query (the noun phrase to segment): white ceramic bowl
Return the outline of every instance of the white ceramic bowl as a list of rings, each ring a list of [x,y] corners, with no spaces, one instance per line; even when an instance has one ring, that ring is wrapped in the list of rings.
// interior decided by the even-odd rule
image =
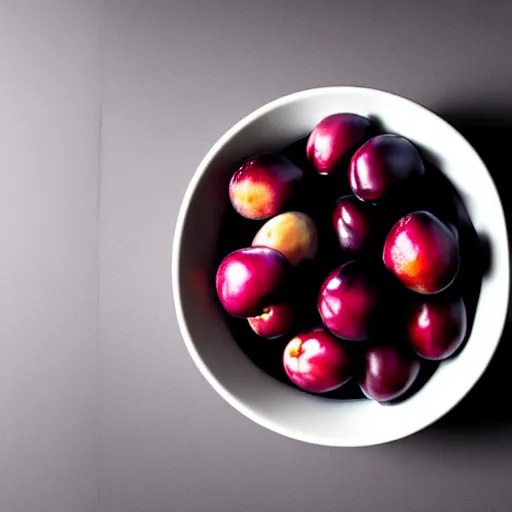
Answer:
[[[218,393],[237,410],[258,424],[285,436],[310,443],[333,446],[360,446],[384,443],[411,435],[436,421],[456,405],[473,386],[484,372],[498,344],[506,317],[509,289],[509,259],[505,218],[495,186],[483,162],[473,148],[452,126],[424,107],[391,93],[361,87],[326,87],[298,92],[270,102],[239,121],[218,140],[200,163],[185,194],[178,217],[173,248],[172,273],[174,298],[179,325],[188,350],[199,370]],[[227,188],[235,163],[255,152],[278,150],[309,133],[324,116],[343,111],[381,118],[386,129],[403,135],[424,148],[433,155],[462,196],[476,230],[487,234],[492,250],[491,271],[484,278],[473,327],[468,343],[457,358],[443,363],[424,387],[410,398],[400,404],[384,407],[370,400],[336,401],[310,395],[279,382],[259,369],[242,351],[234,340],[219,310],[211,275],[217,234],[223,213],[228,206]]]

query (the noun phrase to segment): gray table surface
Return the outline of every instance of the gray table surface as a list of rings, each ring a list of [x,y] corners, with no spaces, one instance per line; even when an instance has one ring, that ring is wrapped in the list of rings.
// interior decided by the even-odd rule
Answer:
[[[289,92],[321,85],[363,85],[396,92],[428,106],[455,124],[479,150],[492,171],[508,210],[512,207],[502,178],[511,171],[512,99],[512,3],[436,1],[303,1],[95,0],[31,0],[0,6],[0,63],[5,72],[0,89],[1,161],[9,162],[9,180],[0,186],[1,237],[0,281],[9,294],[1,294],[0,403],[5,414],[0,423],[0,511],[7,512],[206,512],[471,511],[507,512],[512,509],[512,423],[509,328],[488,373],[463,403],[443,420],[415,436],[383,446],[353,449],[317,447],[286,439],[253,424],[225,403],[198,373],[183,344],[174,314],[170,275],[170,256],[175,220],[184,191],[200,159],[222,133],[245,114],[268,101]]]

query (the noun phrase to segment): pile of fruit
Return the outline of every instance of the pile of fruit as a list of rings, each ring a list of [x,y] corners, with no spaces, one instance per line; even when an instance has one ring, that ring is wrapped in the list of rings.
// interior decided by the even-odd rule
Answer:
[[[284,341],[279,363],[291,383],[309,393],[329,393],[355,380],[366,397],[381,403],[395,401],[407,392],[418,377],[422,362],[443,360],[453,356],[461,347],[469,330],[465,302],[455,285],[461,266],[459,227],[424,208],[421,199],[428,171],[426,161],[413,143],[403,136],[379,131],[374,122],[363,116],[351,113],[337,113],[324,118],[315,126],[302,147],[309,168],[305,169],[280,153],[257,155],[250,158],[233,174],[229,186],[229,199],[235,213],[246,221],[244,234],[253,241],[224,255],[216,272],[216,291],[221,304],[229,316],[243,322],[261,338]],[[314,174],[320,188],[313,186],[307,171]],[[329,245],[330,235],[336,240],[336,249]]]

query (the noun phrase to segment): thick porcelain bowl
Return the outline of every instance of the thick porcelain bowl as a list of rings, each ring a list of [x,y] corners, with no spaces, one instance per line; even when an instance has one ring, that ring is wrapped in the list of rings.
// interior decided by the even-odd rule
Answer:
[[[509,262],[506,226],[503,210],[494,184],[483,162],[469,143],[448,123],[422,106],[391,93],[361,87],[330,87],[303,91],[280,98],[261,107],[238,122],[219,139],[200,163],[185,194],[178,217],[174,240],[172,266],[173,289],[177,316],[184,341],[197,367],[217,392],[237,410],[260,425],[285,436],[310,443],[333,446],[360,446],[384,443],[411,435],[436,421],[456,405],[468,392],[484,372],[499,342],[507,312],[509,289]],[[309,133],[324,116],[343,111],[381,118],[386,129],[401,134],[425,149],[433,157],[463,197],[474,227],[488,238],[492,253],[492,265],[483,280],[471,335],[462,352],[455,359],[444,362],[424,387],[410,398],[398,404],[386,407],[369,400],[335,401],[307,394],[284,384],[263,372],[244,354],[235,341],[220,311],[212,278],[216,272],[212,267],[220,223],[228,203],[228,184],[236,163],[251,153],[278,150]]]

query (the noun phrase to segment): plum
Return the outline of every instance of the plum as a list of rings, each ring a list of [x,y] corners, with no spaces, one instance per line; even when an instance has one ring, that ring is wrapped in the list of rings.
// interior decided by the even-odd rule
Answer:
[[[256,247],[250,247],[236,250],[227,255],[220,264],[216,276],[216,290],[221,303],[225,310],[230,314],[237,317],[251,317],[261,314],[264,307],[281,289],[288,278],[291,267],[289,263],[281,253],[270,248]]]
[[[363,202],[358,199],[353,195],[346,195],[339,198],[336,203],[332,216],[332,222],[338,238],[341,248],[347,253],[355,255],[375,249],[379,236],[379,228],[373,206]]]
[[[253,239],[252,246],[263,246],[272,248],[282,253],[290,262],[293,267],[306,260],[310,260],[314,258],[317,252],[318,246],[318,236],[316,227],[312,219],[306,213],[291,211],[293,212],[286,212],[276,216],[269,220],[262,226]]]
[[[386,267],[406,288],[421,294],[434,294],[447,289],[457,276],[460,265],[459,244],[453,230],[431,213],[426,211],[416,211],[401,218],[391,229],[386,238],[383,251],[383,260]]]
[[[307,157],[319,174],[329,175],[339,170],[345,162],[347,163],[355,150],[371,136],[372,124],[370,120],[363,116],[352,113],[336,113],[323,118],[312,130],[307,141],[306,151]]]
[[[413,305],[407,328],[409,342],[418,355],[428,360],[443,360],[453,355],[463,342],[467,329],[467,316],[464,302],[461,297],[449,296],[438,297],[434,296],[422,301],[418,301]]]
[[[287,158],[277,154],[265,154],[256,157],[246,162],[233,174],[229,186],[229,197],[233,207],[243,217],[254,220],[262,220],[283,212],[293,199],[305,173]]]
[[[374,137],[369,140],[356,151],[351,160],[348,174],[349,182],[352,191],[359,199],[370,202],[388,201],[410,191],[418,184],[425,174],[425,168],[423,160],[415,146],[407,139],[399,135],[383,134]]]
[[[288,302],[282,302],[265,307],[260,315],[254,317],[248,318],[248,322],[252,330],[258,335],[264,338],[271,339],[280,337],[288,333],[292,329],[295,324],[295,310]]]
[[[380,280],[375,269],[370,263],[360,260],[356,260],[345,263],[331,272],[321,286],[318,301],[318,308],[323,324],[335,335],[346,340],[357,341],[365,340],[372,336],[379,328],[383,309],[383,295]]]
[[[353,355],[345,343],[335,338],[323,328],[317,328],[310,331],[301,333],[296,336],[286,345],[283,355],[283,366],[288,377],[298,388],[314,393],[325,393],[338,388],[350,380],[353,375]]]
[[[364,360],[363,371],[359,381],[360,388],[367,397],[378,402],[386,402],[397,399],[405,393],[411,386],[418,376],[421,365],[420,360],[404,348],[394,344],[380,344],[369,347],[364,354]]]

